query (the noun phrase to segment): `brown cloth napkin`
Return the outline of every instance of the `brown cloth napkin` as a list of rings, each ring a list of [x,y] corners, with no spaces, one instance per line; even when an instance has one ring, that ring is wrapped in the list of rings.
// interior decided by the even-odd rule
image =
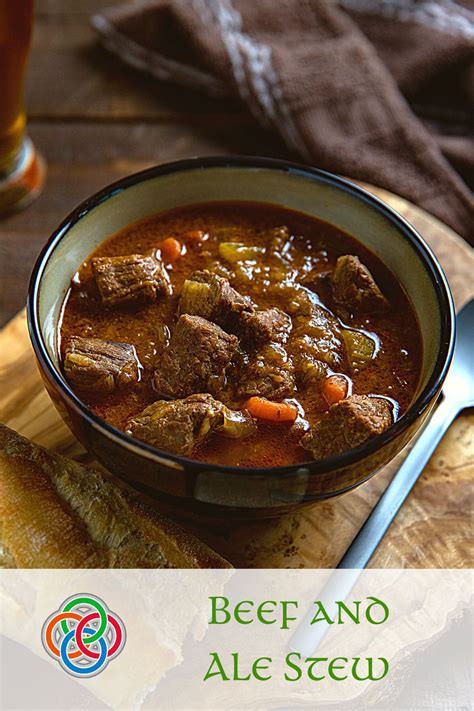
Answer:
[[[225,0],[157,0],[112,8],[91,18],[105,45],[127,62],[162,79],[196,87],[216,96],[239,96],[261,123],[279,132],[288,146],[310,164],[378,185],[402,195],[439,217],[472,242],[473,238],[474,199],[468,184],[474,173],[474,144],[472,119],[474,104],[474,10],[471,3],[449,0]]]

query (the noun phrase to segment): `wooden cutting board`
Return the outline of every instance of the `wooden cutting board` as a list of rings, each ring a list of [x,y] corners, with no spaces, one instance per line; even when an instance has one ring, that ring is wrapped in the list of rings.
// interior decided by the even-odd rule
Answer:
[[[424,472],[372,560],[371,567],[471,567],[473,563],[472,538],[472,484],[474,472],[474,413],[460,415],[432,457]],[[186,522],[187,526],[238,567],[335,567],[404,457],[403,453],[372,480],[350,493],[277,520],[238,523],[226,521]],[[86,462],[91,460],[59,417],[43,387],[35,362],[27,331],[25,315],[22,311],[0,333],[0,421],[42,445]],[[474,257],[468,245],[451,230],[436,219],[403,199],[377,188],[369,187],[371,191],[383,199],[413,223],[435,251],[447,275],[458,309],[473,296]]]

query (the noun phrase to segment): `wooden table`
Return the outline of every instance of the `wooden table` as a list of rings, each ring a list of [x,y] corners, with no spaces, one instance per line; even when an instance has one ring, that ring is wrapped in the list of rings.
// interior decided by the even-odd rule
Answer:
[[[27,101],[31,135],[48,162],[47,182],[42,196],[28,209],[0,222],[0,326],[24,306],[30,271],[38,251],[54,227],[80,201],[105,184],[151,164],[198,154],[241,153],[290,157],[279,139],[261,130],[241,106],[207,99],[190,91],[166,86],[123,66],[98,46],[89,25],[90,13],[110,4],[111,0],[37,0],[38,13],[27,85]],[[371,564],[380,567],[458,567],[472,564],[472,552],[468,543],[472,520],[472,476],[474,467],[473,414],[459,418],[430,462]],[[350,494],[300,514],[267,523],[216,525],[195,530],[237,565],[332,567],[336,564],[395,471],[396,461],[391,468]],[[41,385],[29,348],[24,321],[19,317],[3,334],[4,355],[0,363],[0,419],[42,444],[62,449],[73,455],[80,454],[64,425],[53,411]],[[450,248],[457,237],[439,223],[415,210],[412,215],[421,229],[430,229],[437,239],[438,252],[459,302],[466,300],[472,279],[472,262],[466,245],[457,241],[455,261]],[[22,408],[13,407],[15,396],[10,386],[13,372],[21,370],[23,400]],[[410,207],[402,200],[399,205],[395,204],[410,217]],[[54,425],[42,427],[50,416]]]

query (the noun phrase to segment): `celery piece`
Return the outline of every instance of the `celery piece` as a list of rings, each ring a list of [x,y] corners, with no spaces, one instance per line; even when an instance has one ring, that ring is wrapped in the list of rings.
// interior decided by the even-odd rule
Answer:
[[[235,263],[243,261],[250,261],[256,259],[265,252],[265,248],[234,242],[223,242],[219,244],[219,255],[225,260],[231,263]]]
[[[347,352],[349,362],[352,370],[360,369],[364,368],[372,361],[376,354],[377,350],[377,344],[375,340],[366,333],[354,330],[343,329],[342,333]]]

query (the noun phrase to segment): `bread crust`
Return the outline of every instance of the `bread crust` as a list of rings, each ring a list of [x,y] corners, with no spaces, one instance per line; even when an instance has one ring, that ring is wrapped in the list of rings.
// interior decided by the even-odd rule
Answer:
[[[170,520],[150,510],[115,484],[106,474],[42,448],[4,425],[0,424],[0,567],[42,568],[231,568],[230,563],[192,535]]]

